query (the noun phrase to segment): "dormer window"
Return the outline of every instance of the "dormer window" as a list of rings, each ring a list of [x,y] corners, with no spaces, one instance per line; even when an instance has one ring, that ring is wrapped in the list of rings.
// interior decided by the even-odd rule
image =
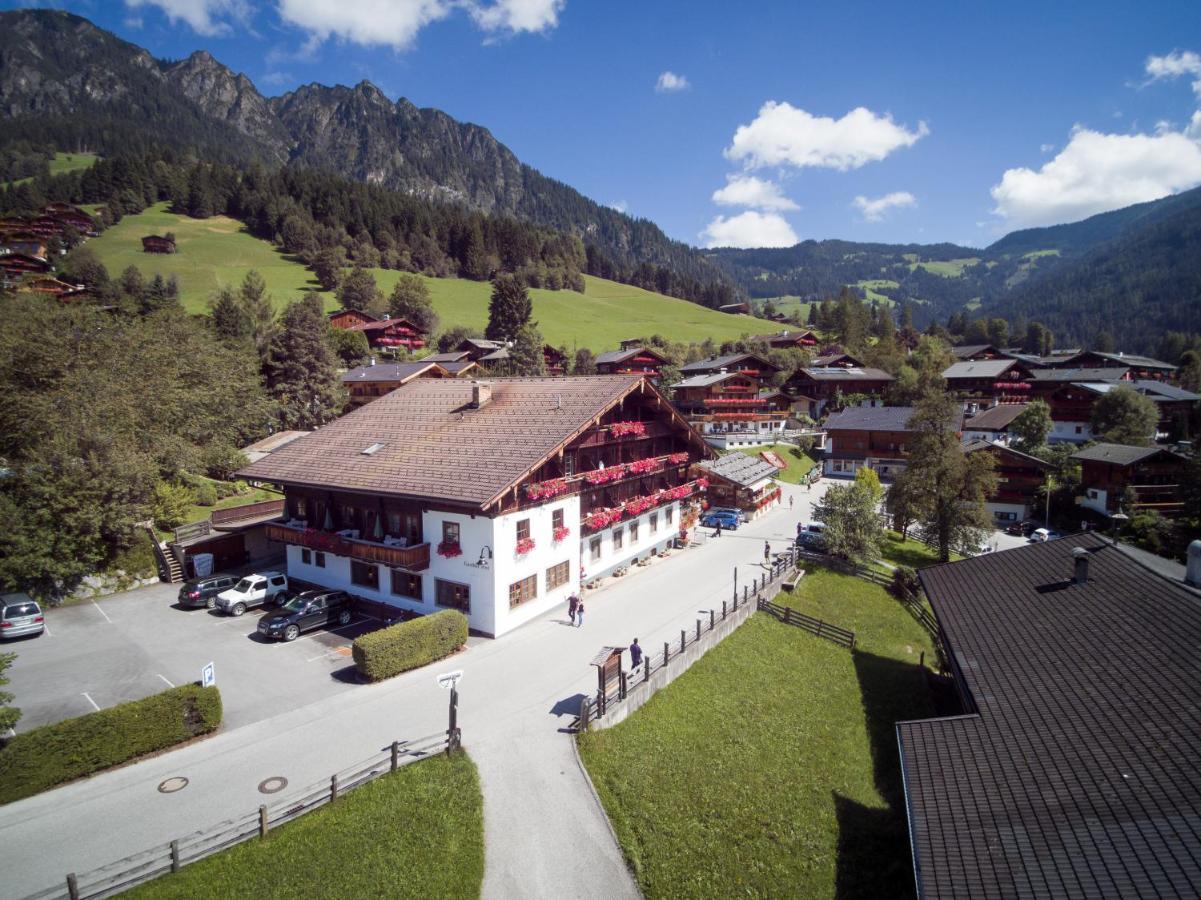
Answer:
[[[374,442],[361,451],[361,454],[369,456],[373,455],[386,446],[385,443],[379,442]]]

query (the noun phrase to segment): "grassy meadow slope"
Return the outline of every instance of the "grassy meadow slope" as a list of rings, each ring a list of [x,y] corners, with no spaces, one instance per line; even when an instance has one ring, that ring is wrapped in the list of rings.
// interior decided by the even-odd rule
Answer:
[[[240,221],[220,216],[202,220],[171,213],[162,202],[137,215],[128,216],[89,244],[114,277],[129,265],[136,265],[148,279],[157,272],[178,277],[184,307],[193,312],[203,312],[215,290],[224,285],[237,285],[252,268],[260,272],[277,301],[282,303],[304,289],[316,289],[317,283],[300,262],[246,232]],[[735,340],[745,333],[766,333],[779,327],[769,321],[721,313],[692,303],[587,275],[585,293],[533,289],[534,317],[548,342],[570,348],[589,347],[595,351],[611,350],[624,338],[657,333],[676,341]],[[490,283],[457,279],[426,278],[443,328],[458,324],[482,328],[486,325]],[[172,255],[145,254],[141,249],[142,236],[173,231],[179,252]],[[393,270],[371,270],[382,292],[389,293],[401,273]],[[336,305],[331,295],[325,294],[328,308]]]
[[[68,153],[58,152],[49,163],[49,174],[53,176],[91,167],[100,158],[97,154],[87,153]],[[13,180],[5,184],[13,186],[32,181],[32,177]]]

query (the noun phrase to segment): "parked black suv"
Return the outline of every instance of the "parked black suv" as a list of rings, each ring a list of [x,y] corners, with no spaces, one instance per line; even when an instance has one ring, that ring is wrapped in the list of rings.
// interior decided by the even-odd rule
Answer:
[[[352,616],[351,607],[354,599],[344,591],[322,589],[303,592],[287,600],[280,609],[261,618],[257,628],[259,634],[265,638],[295,641],[303,631],[337,622],[341,627],[350,623]]]
[[[217,594],[234,586],[239,580],[238,576],[224,575],[217,575],[194,579],[185,582],[181,585],[177,603],[182,607],[192,608],[197,607],[214,608]]]

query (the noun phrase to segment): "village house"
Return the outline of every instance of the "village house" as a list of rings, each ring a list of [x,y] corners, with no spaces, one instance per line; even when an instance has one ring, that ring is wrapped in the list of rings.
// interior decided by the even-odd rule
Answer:
[[[1167,517],[1178,515],[1183,509],[1180,485],[1190,461],[1187,457],[1163,447],[1142,447],[1105,443],[1098,443],[1077,452],[1071,457],[1081,464],[1082,506],[1106,516],[1121,511],[1130,516],[1140,511],[1156,510]],[[1126,503],[1128,490],[1133,498],[1131,503]]]
[[[955,359],[959,361],[972,361],[993,360],[1005,358],[1013,358],[1007,352],[990,344],[976,344],[952,346],[951,351]]]
[[[716,459],[702,461],[699,467],[708,479],[707,499],[711,506],[740,509],[751,520],[780,499],[781,491],[774,478],[780,473],[777,467],[758,456],[736,452],[727,454]]]
[[[765,344],[771,349],[809,349],[817,346],[819,342],[816,333],[810,330],[793,331],[783,330],[772,334],[764,334],[751,336],[747,340],[751,342]]]
[[[1128,370],[1116,368],[1080,369],[1055,369],[1039,368],[1030,370],[1031,399],[1042,399],[1049,405],[1053,427],[1047,439],[1051,443],[1066,442],[1083,443],[1092,439],[1092,409],[1099,395],[1083,385],[1115,384],[1127,381]]]
[[[904,471],[907,465],[907,445],[912,436],[907,423],[915,411],[912,407],[850,407],[829,416],[825,423],[826,444],[823,462],[823,473],[827,475],[852,477],[863,467],[874,469],[882,480],[890,478]]]
[[[662,395],[640,375],[476,380],[418,378],[246,467],[238,477],[281,485],[288,503],[282,520],[267,527],[270,537],[286,545],[288,574],[293,577],[420,613],[447,608],[461,609],[476,632],[496,637],[561,604],[585,583],[674,545],[686,515],[708,482],[692,474],[692,465],[713,452]]]
[[[1013,422],[1028,406],[1024,403],[1004,403],[985,408],[965,420],[963,428],[963,438],[964,442],[979,440],[1008,445],[1014,437],[1011,427]]]
[[[176,252],[176,243],[174,239],[169,237],[154,235],[145,236],[141,239],[143,252],[149,253],[172,254]]]
[[[342,329],[349,329],[357,326],[379,321],[376,317],[362,310],[344,309],[338,309],[328,314],[329,325],[333,328]]]
[[[1158,380],[1171,379],[1175,374],[1177,367],[1165,362],[1148,357],[1132,354],[1091,351],[1082,351],[1066,355],[1047,357],[1042,360],[1042,365],[1047,368],[1066,369],[1098,369],[1113,368],[1129,370],[1129,377],[1133,379]]]
[[[825,352],[813,358],[811,368],[864,368],[863,361],[841,350],[833,349]]]
[[[997,481],[997,488],[985,501],[985,509],[992,517],[995,527],[1002,528],[1012,523],[1025,521],[1034,515],[1039,496],[1039,490],[1045,485],[1049,464],[1040,459],[1002,444],[981,440],[974,440],[964,443],[964,453],[986,453],[992,457]]]
[[[345,330],[362,332],[366,336],[369,346],[373,349],[400,349],[411,352],[424,347],[426,335],[414,324],[402,318],[390,318],[386,316],[383,319],[343,326]]]
[[[0,253],[0,286],[7,288],[16,287],[26,276],[35,275],[43,275],[53,272],[53,267],[46,259],[22,253],[11,253]]]
[[[470,355],[465,351],[451,351],[444,353],[438,353],[423,357],[422,361],[436,363],[453,377],[471,377],[482,374],[482,370],[478,364],[470,359]]]
[[[71,204],[64,202],[52,202],[43,207],[43,214],[65,226],[69,226],[83,236],[95,236],[97,232],[95,220],[81,209]],[[60,230],[59,235],[63,236]]]
[[[830,404],[840,405],[845,402],[873,405],[883,402],[884,395],[894,380],[893,376],[878,368],[850,366],[833,366],[829,367],[808,367],[797,370],[783,387],[791,395],[799,395],[811,398],[817,402],[817,415],[823,414]]]
[[[738,303],[725,304],[718,307],[718,311],[728,314],[735,315],[752,315],[752,310],[749,303],[745,302],[736,302]]]
[[[955,362],[942,372],[948,390],[971,411],[999,403],[1017,403],[1029,399],[1031,392],[1029,369],[1025,364],[1011,359],[1001,358],[988,360],[968,360]]]
[[[553,376],[561,376],[567,374],[568,364],[568,359],[567,354],[546,343],[543,348],[543,355],[546,374]]]
[[[681,366],[681,374],[686,378],[698,375],[706,375],[722,373],[737,373],[754,379],[763,387],[769,386],[770,379],[780,371],[779,367],[753,353],[733,353],[717,356],[713,356]]]
[[[762,388],[758,377],[738,372],[721,371],[711,374],[700,374],[687,378],[673,386],[673,402],[713,447],[724,448],[776,443],[782,436],[789,416],[790,399],[779,390]]]
[[[1183,567],[1160,560],[1151,565],[1097,534],[1082,534],[919,570],[919,578],[936,620],[958,707],[939,717],[897,723],[896,733],[917,900],[1036,897],[1127,898],[1196,897],[1201,889],[1201,741],[1201,602]]]
[[[47,239],[37,234],[27,231],[19,231],[6,234],[0,243],[8,252],[30,256],[46,260],[49,256],[48,252]]]
[[[1200,395],[1160,380],[1135,380],[1126,382],[1083,383],[1072,386],[1095,396],[1094,402],[1121,383],[1149,398],[1156,406],[1159,412],[1159,420],[1156,437],[1160,440],[1179,440],[1190,434],[1189,423],[1201,399]]]
[[[642,345],[630,348],[602,353],[596,359],[597,374],[634,374],[641,375],[656,381],[659,379],[662,367],[668,364],[668,359],[654,349]]]
[[[53,297],[63,302],[85,299],[90,293],[84,285],[72,284],[51,276],[28,278],[18,285],[17,290],[22,293],[34,293]]]
[[[352,409],[368,403],[417,378],[444,378],[453,376],[439,364],[425,359],[413,362],[389,363],[378,363],[373,357],[369,364],[351,369],[343,375],[341,380],[349,395],[348,407]]]

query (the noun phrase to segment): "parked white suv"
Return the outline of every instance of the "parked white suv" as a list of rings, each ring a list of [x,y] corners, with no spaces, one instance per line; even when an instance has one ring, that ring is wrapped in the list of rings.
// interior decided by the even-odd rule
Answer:
[[[240,617],[248,608],[261,606],[269,602],[275,601],[288,590],[288,582],[287,575],[279,572],[265,572],[244,576],[234,587],[217,594],[215,607],[228,614]]]

